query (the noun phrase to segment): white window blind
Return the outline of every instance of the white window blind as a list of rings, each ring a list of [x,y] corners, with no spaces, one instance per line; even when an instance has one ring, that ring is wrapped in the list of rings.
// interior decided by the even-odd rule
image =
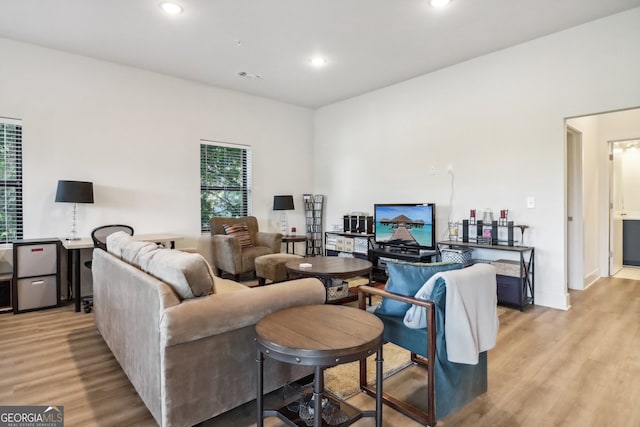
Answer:
[[[201,231],[210,231],[209,221],[211,217],[227,217],[246,216],[251,214],[251,152],[250,147],[212,141],[202,141],[200,146],[201,188]]]
[[[20,120],[0,118],[0,244],[7,244],[17,239],[22,239],[23,235],[22,200],[22,126]]]

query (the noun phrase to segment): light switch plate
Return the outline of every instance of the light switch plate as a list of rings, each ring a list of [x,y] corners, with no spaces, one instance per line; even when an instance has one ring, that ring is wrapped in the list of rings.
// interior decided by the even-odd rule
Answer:
[[[535,197],[533,196],[528,196],[526,200],[527,208],[530,209],[534,209],[535,207]]]

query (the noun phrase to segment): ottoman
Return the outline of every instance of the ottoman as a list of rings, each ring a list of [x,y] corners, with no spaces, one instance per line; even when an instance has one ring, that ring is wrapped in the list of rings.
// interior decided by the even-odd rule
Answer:
[[[260,256],[255,259],[255,267],[256,275],[258,278],[258,285],[260,286],[265,285],[267,279],[273,282],[279,282],[287,280],[287,274],[285,264],[292,259],[304,258],[302,256],[293,254],[279,253],[275,254],[269,254]]]

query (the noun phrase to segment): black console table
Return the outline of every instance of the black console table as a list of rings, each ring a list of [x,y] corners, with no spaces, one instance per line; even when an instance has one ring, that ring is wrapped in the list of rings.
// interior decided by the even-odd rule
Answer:
[[[435,261],[438,251],[422,251],[402,250],[397,248],[385,247],[380,247],[369,250],[369,258],[373,265],[373,271],[374,279],[378,281],[383,281],[387,279],[386,268],[386,260],[397,260],[409,262],[420,262],[427,263]]]
[[[470,242],[456,241],[442,241],[437,244],[439,252],[442,248],[470,248],[509,252],[518,254],[519,271],[517,276],[497,274],[497,288],[498,304],[518,308],[521,312],[526,307],[534,304],[535,279],[534,271],[535,251],[534,247],[493,244],[483,244]]]

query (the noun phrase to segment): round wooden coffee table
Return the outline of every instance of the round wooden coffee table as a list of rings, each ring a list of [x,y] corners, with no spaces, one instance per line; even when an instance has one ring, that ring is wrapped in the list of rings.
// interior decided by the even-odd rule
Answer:
[[[350,278],[355,276],[364,275],[369,278],[369,285],[371,285],[372,275],[372,263],[365,259],[328,256],[316,256],[288,261],[285,265],[287,271],[288,277],[315,277],[320,279],[328,289],[332,284],[332,279],[343,279]],[[357,299],[356,294],[351,298],[342,298],[338,300],[332,301],[328,299],[329,302],[344,302]],[[311,264],[311,266],[302,266],[305,264]]]
[[[299,414],[289,411],[286,407],[275,410],[263,410],[263,366],[264,356],[286,363],[311,366],[315,367],[315,378],[313,390],[314,412],[314,427],[322,426],[322,400],[324,395],[340,405],[340,409],[349,417],[348,425],[363,417],[376,417],[376,427],[382,427],[382,375],[383,369],[382,342],[383,322],[371,313],[351,307],[331,305],[311,305],[295,307],[272,313],[261,320],[256,324],[257,366],[257,427],[262,427],[264,416],[275,416],[292,426],[300,425]],[[323,368],[363,359],[376,352],[376,411],[361,411],[332,396],[327,396],[324,391]]]

